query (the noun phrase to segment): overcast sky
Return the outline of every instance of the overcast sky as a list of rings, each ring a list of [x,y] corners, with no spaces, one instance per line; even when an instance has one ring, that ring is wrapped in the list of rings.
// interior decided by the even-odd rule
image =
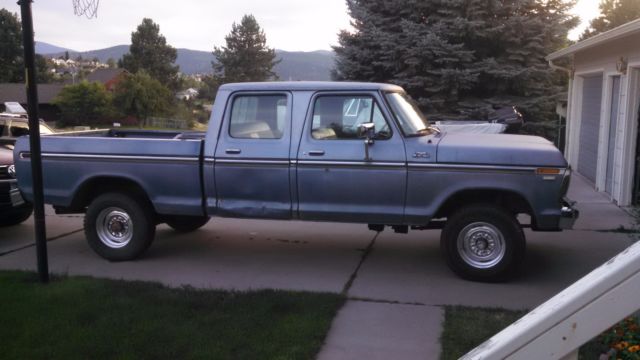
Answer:
[[[252,13],[266,33],[268,46],[279,49],[293,51],[327,50],[337,43],[338,30],[349,28],[349,22],[345,0],[220,0],[216,1],[198,0],[103,0],[99,2],[98,17],[91,20],[73,15],[72,0],[35,0],[32,6],[37,40],[80,51],[92,50],[130,43],[130,35],[146,16],[159,23],[161,32],[173,47],[209,51],[215,46],[224,45],[224,36],[229,33],[233,22],[239,22],[244,14]],[[598,15],[597,0],[580,0],[574,11],[583,18],[583,24],[569,36],[576,40],[590,19]],[[0,0],[0,6],[18,14],[19,8],[15,0]]]

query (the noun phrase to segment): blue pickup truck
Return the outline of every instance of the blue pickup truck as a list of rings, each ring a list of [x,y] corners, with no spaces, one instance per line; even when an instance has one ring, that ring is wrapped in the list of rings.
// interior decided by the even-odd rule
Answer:
[[[371,230],[381,231],[386,227],[404,233],[411,229],[441,229],[441,247],[450,267],[461,277],[479,281],[501,281],[515,274],[525,252],[524,225],[538,231],[557,231],[571,227],[578,214],[565,198],[571,172],[562,154],[548,141],[540,137],[513,135],[445,134],[429,124],[401,88],[390,84],[320,82],[227,83],[218,90],[207,133],[121,130],[109,130],[69,135],[50,135],[42,138],[45,201],[61,213],[85,213],[85,232],[89,245],[101,256],[112,261],[133,260],[153,242],[156,224],[165,223],[180,232],[194,231],[205,224],[211,216],[243,218],[345,222],[367,224]],[[27,199],[33,199],[27,138],[20,138],[14,152],[19,187]],[[517,215],[530,214],[531,224],[520,225]]]

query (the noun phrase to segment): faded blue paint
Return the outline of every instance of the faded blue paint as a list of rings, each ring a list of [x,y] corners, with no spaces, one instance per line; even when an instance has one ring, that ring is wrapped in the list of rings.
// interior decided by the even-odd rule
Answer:
[[[135,183],[145,192],[158,213],[168,215],[199,215],[312,220],[389,224],[426,225],[447,199],[464,190],[495,190],[513,193],[526,199],[541,230],[557,230],[560,217],[563,175],[545,176],[534,173],[536,167],[566,168],[567,164],[559,151],[548,141],[538,137],[502,135],[429,134],[417,137],[404,137],[383,96],[384,91],[402,91],[400,87],[384,84],[355,83],[279,82],[223,85],[217,95],[205,140],[179,138],[178,133],[121,131],[77,136],[64,135],[42,137],[45,201],[58,207],[69,207],[83,185],[98,178],[121,179]],[[370,159],[366,160],[364,140],[315,140],[311,134],[314,97],[327,94],[369,95],[375,99],[393,134],[388,140],[377,140],[369,147]],[[234,96],[248,93],[272,94],[278,93],[287,95],[286,125],[280,139],[237,139],[229,135],[229,108]],[[20,189],[28,199],[32,199],[29,160],[19,156],[28,152],[28,140],[19,138],[14,152]],[[323,151],[323,155],[311,155],[309,151]],[[227,149],[238,149],[241,153],[228,153]]]

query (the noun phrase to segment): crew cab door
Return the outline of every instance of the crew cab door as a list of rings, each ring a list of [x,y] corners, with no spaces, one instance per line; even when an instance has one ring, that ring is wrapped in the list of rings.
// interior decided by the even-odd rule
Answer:
[[[388,224],[402,224],[404,209],[407,171],[405,150],[402,138],[384,107],[382,100],[377,92],[360,92],[356,93],[334,92],[319,92],[312,97],[297,155],[298,215],[300,219]],[[375,123],[376,138],[369,148],[369,159],[366,156],[364,140],[357,137],[357,129],[360,124],[369,122]]]
[[[290,169],[289,152],[291,140],[291,94],[287,92],[238,92],[230,96],[215,153],[215,181],[217,192],[217,214],[224,216],[287,219],[291,217],[292,205],[290,191],[289,173]]]

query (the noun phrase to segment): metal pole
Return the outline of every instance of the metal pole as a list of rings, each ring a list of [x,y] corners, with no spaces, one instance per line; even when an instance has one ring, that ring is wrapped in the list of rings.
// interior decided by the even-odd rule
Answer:
[[[21,0],[17,2],[21,9],[21,15],[23,34],[24,60],[25,62],[25,79],[28,107],[28,120],[29,126],[33,197],[38,275],[41,282],[46,283],[49,281],[49,277],[45,222],[43,188],[43,183],[38,111],[37,77],[35,65],[35,50],[33,26],[31,7],[31,0]]]

